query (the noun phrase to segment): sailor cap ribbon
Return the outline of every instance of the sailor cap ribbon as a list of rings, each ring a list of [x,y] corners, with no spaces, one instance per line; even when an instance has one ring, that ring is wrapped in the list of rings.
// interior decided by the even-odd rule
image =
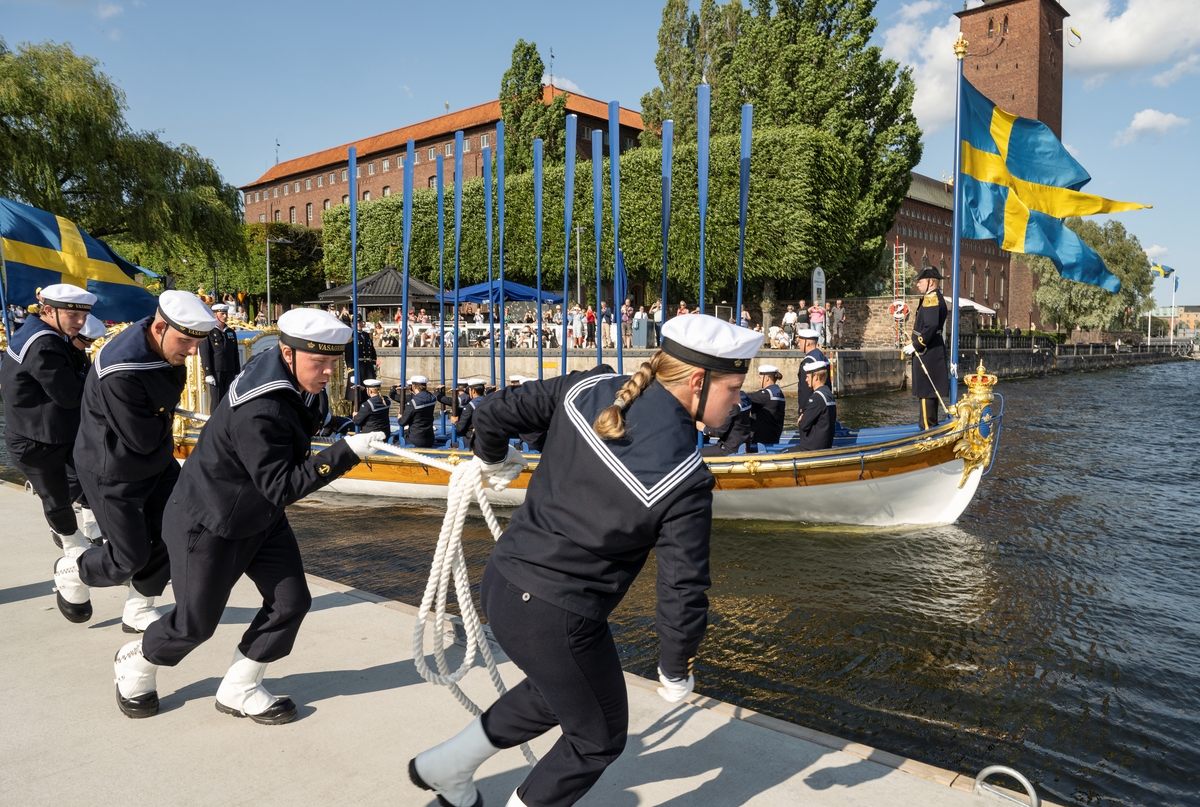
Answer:
[[[58,309],[66,310],[89,311],[97,301],[97,296],[78,286],[60,283],[47,286],[40,290],[41,302],[45,305]]]
[[[328,311],[317,309],[302,308],[288,310],[280,316],[277,322],[280,332],[280,343],[299,351],[329,355],[341,355],[353,334],[353,330]]]
[[[688,315],[672,318],[665,323],[662,330],[663,339],[661,349],[666,353],[683,362],[711,371],[734,374],[746,374],[763,343],[763,335],[758,332],[729,323],[708,315]]]

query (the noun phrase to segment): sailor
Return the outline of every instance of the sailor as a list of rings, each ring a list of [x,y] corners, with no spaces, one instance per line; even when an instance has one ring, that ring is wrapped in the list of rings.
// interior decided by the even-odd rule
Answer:
[[[68,477],[72,498],[77,507],[79,529],[92,545],[99,545],[102,541],[102,533],[78,480],[72,461],[68,468]],[[89,312],[85,324],[76,337],[71,340],[72,354],[79,372],[85,377],[92,363],[87,351],[91,348],[95,341],[104,336],[107,330],[103,322]]]
[[[371,451],[370,443],[383,438],[381,433],[354,434],[317,453],[310,453],[311,438],[321,424],[318,396],[333,375],[344,345],[351,337],[351,330],[328,311],[296,308],[279,316],[279,345],[253,358],[231,386],[228,396],[205,426],[184,467],[164,517],[164,539],[170,551],[175,608],[147,627],[144,635],[120,648],[114,664],[118,707],[129,718],[145,718],[157,713],[156,673],[159,666],[174,666],[215,632],[234,584],[245,573],[263,596],[263,605],[246,630],[216,694],[216,710],[264,724],[283,724],[295,718],[296,706],[290,698],[273,696],[262,684],[267,664],[289,655],[311,599],[297,542],[284,508],[337,479]]]
[[[70,284],[53,284],[40,290],[42,302],[38,316],[32,316],[13,334],[0,367],[0,389],[6,409],[5,443],[14,465],[25,475],[39,496],[53,541],[73,558],[90,546],[79,528],[73,506],[70,479],[74,473],[73,449],[80,424],[80,408],[86,372],[70,342],[83,328],[97,297],[84,289]]]
[[[775,365],[763,364],[758,367],[759,379],[761,387],[759,391],[749,394],[753,424],[752,444],[774,445],[778,443],[783,430],[786,401],[778,383],[783,375]]]
[[[377,379],[368,379],[364,383],[368,396],[359,408],[353,419],[354,424],[360,432],[378,432],[384,435],[384,441],[389,442],[391,437],[390,418],[390,401],[381,395],[381,381]]]
[[[806,327],[797,330],[797,337],[799,349],[804,351],[805,355],[800,364],[809,359],[828,362],[827,356],[819,349],[818,344],[820,333],[814,329]],[[802,366],[798,375],[798,399],[802,402],[806,401],[812,391],[807,384],[805,373]]]
[[[81,425],[73,454],[79,481],[107,543],[59,560],[54,568],[59,610],[72,622],[86,622],[92,614],[89,586],[129,586],[122,622],[124,632],[139,633],[159,616],[152,602],[166,587],[170,572],[166,547],[162,540],[163,513],[180,470],[173,453],[172,420],[188,375],[184,363],[217,324],[211,312],[198,297],[186,291],[168,290],[159,297],[157,313],[130,325],[104,347],[88,374],[82,402]]]
[[[405,403],[398,386],[393,387],[389,397],[403,404],[403,410],[397,424],[398,432],[412,446],[423,448],[430,448],[434,446],[434,431],[433,427],[434,409],[438,399],[427,389],[429,379],[422,375],[414,375],[409,380],[412,397]]]
[[[344,352],[345,367],[349,368],[348,372],[354,374],[360,385],[364,380],[376,377],[377,355],[371,336],[371,324],[363,320],[355,337],[358,347],[358,366],[356,375],[354,367],[354,340],[347,343]],[[353,401],[356,409],[362,400],[366,398],[365,388],[356,385],[352,382],[346,386],[345,399]]]
[[[716,428],[705,426],[703,432],[706,437],[716,437],[717,444],[701,448],[702,456],[723,456],[736,453],[741,446],[749,444],[753,431],[753,423],[751,417],[752,404],[750,397],[741,391],[739,397],[732,407],[723,423]]]
[[[213,313],[219,323],[201,345],[200,352],[201,367],[207,384],[210,398],[209,412],[215,412],[217,406],[227,393],[230,385],[241,369],[241,358],[236,331],[227,325],[228,305],[220,303],[212,306]]]
[[[935,266],[927,266],[920,272],[916,281],[916,290],[922,297],[915,314],[910,343],[903,348],[903,354],[911,356],[911,379],[913,396],[919,399],[919,422],[922,429],[932,428],[939,423],[939,396],[949,398],[949,374],[944,340],[942,334],[947,316],[947,305],[938,287],[943,277]]]
[[[801,367],[811,391],[807,399],[801,403],[801,410],[798,425],[800,435],[798,449],[802,451],[811,451],[824,450],[832,447],[836,426],[836,402],[829,384],[829,362],[807,357]]]
[[[509,375],[509,387],[519,387],[523,380],[523,376],[517,374]]]
[[[437,792],[440,804],[467,807],[482,803],[472,778],[477,766],[498,751],[531,740],[559,725],[563,733],[507,802],[510,807],[566,807],[582,798],[625,747],[628,725],[628,693],[608,620],[654,548],[658,557],[659,694],[671,704],[686,699],[694,687],[693,665],[706,625],[713,478],[697,452],[695,422],[721,420],[737,400],[745,374],[762,342],[761,334],[703,315],[673,318],[663,325],[663,346],[631,376],[617,376],[606,367],[529,382],[494,393],[475,413],[475,460],[494,489],[515,477],[523,461],[508,440],[523,431],[549,431],[538,471],[531,476],[525,502],[514,514],[491,555],[482,579],[481,598],[488,623],[503,650],[527,676],[455,737],[411,760],[408,772],[416,785]]]
[[[104,336],[107,330],[103,322],[89,313],[83,326],[75,337],[70,340],[76,365],[85,375],[90,368],[92,363],[88,353],[95,341]]]
[[[471,378],[464,381],[469,393],[469,401],[462,409],[460,415],[451,418],[457,436],[464,438],[468,448],[472,446],[474,438],[474,416],[476,407],[484,401],[485,380],[481,378]]]

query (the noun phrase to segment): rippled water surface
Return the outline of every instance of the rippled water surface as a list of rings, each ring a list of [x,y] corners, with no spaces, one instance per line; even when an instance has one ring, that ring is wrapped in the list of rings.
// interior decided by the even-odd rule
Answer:
[[[1200,420],[1192,410],[1200,389],[1200,363],[1189,363],[1001,383],[1008,410],[998,463],[958,525],[932,529],[881,531],[756,522],[718,522],[712,540],[711,626],[696,664],[698,691],[794,722],[958,771],[973,773],[990,763],[1007,763],[1026,773],[1051,800],[1089,804],[1200,804],[1200,561],[1196,546],[1200,511],[1195,498],[1200,472]],[[420,600],[443,510],[436,507],[361,498],[324,496],[293,507],[290,514],[311,572],[412,603]],[[653,677],[656,658],[653,559],[612,619],[627,669]],[[842,421],[857,426],[914,421],[916,405],[906,394],[846,398],[838,403]],[[469,519],[465,545],[476,581],[492,542],[480,518]]]

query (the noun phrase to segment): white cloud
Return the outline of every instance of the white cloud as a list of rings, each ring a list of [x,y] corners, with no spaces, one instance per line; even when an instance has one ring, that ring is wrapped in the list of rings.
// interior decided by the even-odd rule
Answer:
[[[1152,246],[1144,250],[1148,259],[1153,263],[1160,262],[1165,256],[1169,254],[1169,249],[1159,245],[1152,245]]]
[[[898,13],[902,20],[909,21],[916,20],[928,13],[941,9],[941,4],[933,0],[916,0],[918,1],[903,5]]]
[[[1182,118],[1172,113],[1166,113],[1152,109],[1144,109],[1133,116],[1130,126],[1118,133],[1112,144],[1116,146],[1126,145],[1146,135],[1162,135],[1174,128],[1188,124],[1190,119]]]
[[[95,15],[102,20],[107,19],[120,14],[124,11],[123,7],[114,3],[102,3],[96,7]]]
[[[413,93],[408,85],[401,85],[401,89],[405,92],[408,98],[415,98]]]
[[[929,0],[917,0],[902,7],[898,13],[899,21],[884,31],[882,51],[884,55],[912,68],[916,89],[913,107],[914,113],[927,136],[953,121],[955,95],[956,62],[953,56],[953,44],[958,38],[959,22],[955,16],[943,17],[939,15],[930,22],[923,21],[925,17],[936,12],[945,12],[946,8],[943,4]]]
[[[554,75],[553,80],[554,85],[558,88],[572,93],[583,94],[583,92],[579,86],[569,79],[560,75]],[[549,74],[544,74],[542,78],[543,85],[550,85],[550,78]]]
[[[1188,74],[1200,73],[1200,54],[1193,54],[1187,58],[1177,63],[1169,69],[1154,76],[1151,81],[1158,87],[1166,87]]]
[[[1071,155],[1079,160],[1080,154],[1077,148],[1073,145],[1064,143],[1063,146]]]
[[[1173,63],[1177,65],[1161,75],[1167,76],[1192,61],[1200,50],[1200,19],[1193,0],[1093,0],[1071,8],[1072,16],[1065,22],[1080,32],[1082,40],[1075,48],[1066,48],[1065,66],[1069,74],[1085,77],[1088,86],[1098,86],[1116,73]],[[1183,67],[1177,75],[1163,79],[1162,87],[1196,68]]]

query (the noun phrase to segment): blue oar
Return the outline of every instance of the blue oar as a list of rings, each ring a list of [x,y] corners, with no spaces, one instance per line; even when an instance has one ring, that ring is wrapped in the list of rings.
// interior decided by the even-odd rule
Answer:
[[[454,318],[453,333],[454,333],[452,381],[456,404],[454,411],[458,413],[457,400],[459,360],[460,284],[462,207],[463,134],[461,130],[455,133],[454,178],[454,246],[455,254],[454,277]]]
[[[620,125],[619,121],[620,109],[618,102],[614,101],[609,104],[609,143],[611,202],[611,214],[614,244],[614,281],[613,285],[614,303],[611,312],[614,322],[614,339],[617,358],[617,373],[623,375],[623,329],[622,320],[624,299],[617,299],[621,292],[618,288],[618,263],[620,259],[620,241],[619,234],[620,212],[619,178],[620,170]]]
[[[535,240],[535,248],[537,311],[534,334],[537,347],[538,371],[538,380],[543,378],[543,341],[541,257],[542,237],[542,197],[543,175],[543,142],[541,138],[535,138],[533,143]]]
[[[351,314],[353,329],[352,339],[353,349],[353,364],[352,377],[355,385],[361,385],[364,379],[358,378],[360,374],[358,340],[359,328],[357,306],[357,262],[356,258],[357,228],[357,217],[356,148],[352,146],[348,151],[348,172],[350,187],[350,241],[351,263]],[[353,400],[356,406],[359,404],[357,390],[355,390]],[[359,429],[355,424],[355,433]]]
[[[439,257],[439,307],[438,340],[440,352],[440,371],[439,380],[443,387],[446,378],[445,345],[444,288],[445,290],[444,263],[444,164],[443,156],[440,152],[436,157],[436,195]],[[440,415],[443,435],[446,431],[446,418],[444,404]]]
[[[699,258],[699,313],[705,314],[705,284],[706,220],[708,203],[710,102],[711,88],[706,84],[699,84],[697,91],[698,164],[699,239],[700,243]]]
[[[400,404],[402,411],[406,401],[407,391],[407,366],[409,294],[410,248],[411,243],[413,184],[413,166],[415,147],[414,141],[410,139],[407,143],[403,177],[402,260],[402,276],[403,280],[402,295],[402,315],[403,329],[401,333],[401,372],[400,385],[402,389]]]
[[[500,339],[500,384],[505,385],[507,378],[505,363],[507,334],[504,287],[505,270],[504,251],[505,204],[504,132],[504,123],[500,120],[497,124],[496,160],[497,164],[498,225],[498,275],[499,287],[498,302],[499,320],[501,324]]]
[[[740,175],[738,276],[735,321],[740,326],[743,301],[744,264],[749,192],[752,118],[753,108],[749,103],[742,106],[741,136]]]
[[[602,336],[603,326],[600,315],[600,302],[602,298],[601,252],[602,238],[603,136],[602,130],[593,130],[592,135],[593,208],[595,252],[596,302],[594,313],[596,328],[596,345],[597,365],[603,364]]]
[[[663,121],[662,130],[662,287],[660,316],[662,323],[666,323],[668,311],[668,253],[671,206],[671,193],[673,162],[673,120]]]
[[[567,324],[569,316],[569,273],[570,244],[573,219],[573,204],[575,172],[577,129],[577,115],[568,115],[566,121],[564,200],[564,286],[562,324],[560,334],[561,342],[561,362],[560,375],[566,375],[568,363]]]
[[[490,356],[490,382],[493,388],[496,384],[496,309],[493,303],[492,288],[493,279],[492,250],[492,178],[491,151],[490,147],[484,147],[482,154],[484,169],[485,199],[485,234],[487,253],[488,281],[489,297],[489,327],[492,333],[489,340]],[[503,334],[503,326],[500,333]]]

